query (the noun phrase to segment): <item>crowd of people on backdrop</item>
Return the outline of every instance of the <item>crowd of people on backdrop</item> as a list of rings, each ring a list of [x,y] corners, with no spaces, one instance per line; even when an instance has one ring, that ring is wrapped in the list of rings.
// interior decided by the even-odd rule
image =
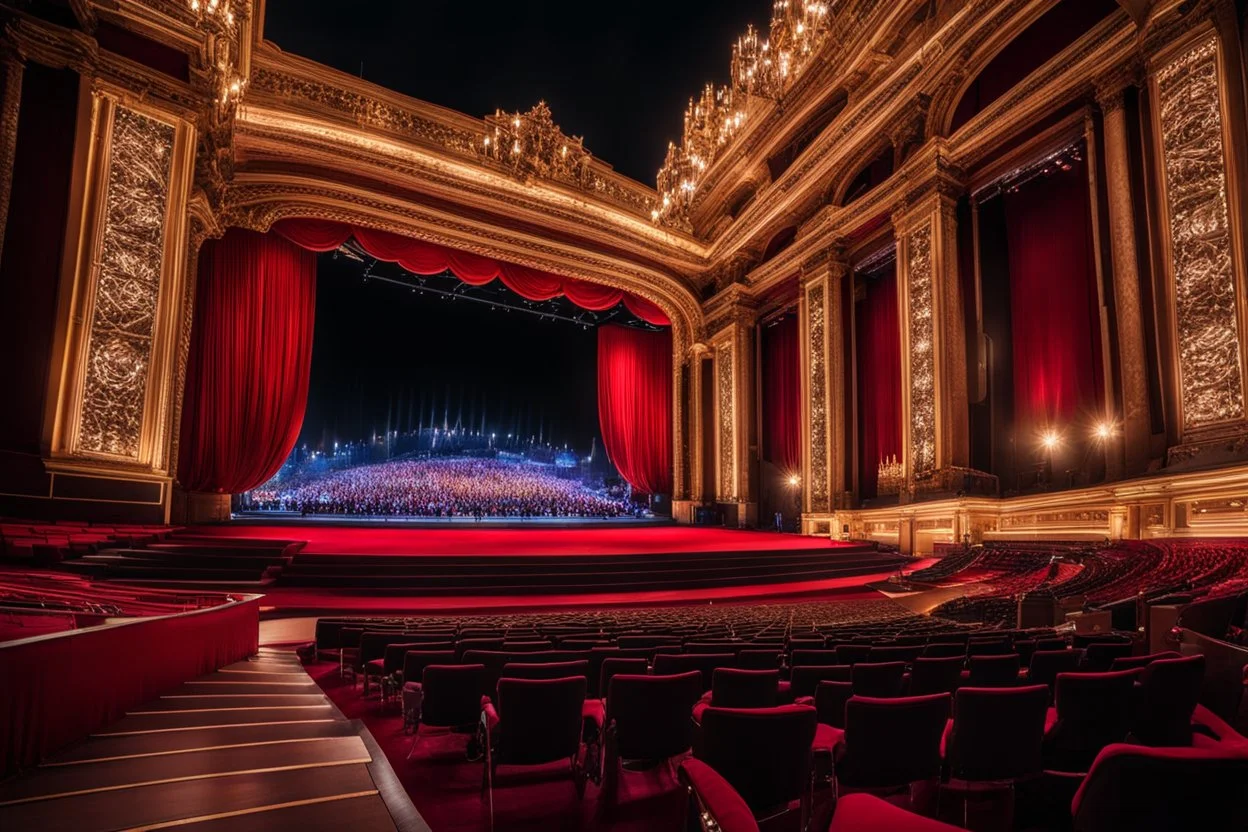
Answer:
[[[247,494],[248,509],[359,516],[484,517],[536,518],[541,517],[618,517],[638,515],[643,510],[622,494],[593,491],[576,480],[556,476],[549,466],[492,459],[470,458],[402,459],[319,474],[304,473],[273,480]]]

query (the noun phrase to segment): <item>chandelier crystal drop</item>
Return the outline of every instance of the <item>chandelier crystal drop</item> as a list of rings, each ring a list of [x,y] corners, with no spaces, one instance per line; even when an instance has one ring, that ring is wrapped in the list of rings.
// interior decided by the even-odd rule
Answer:
[[[232,111],[239,101],[246,86],[247,80],[239,69],[241,47],[239,22],[250,15],[250,0],[187,0],[188,9],[196,16],[199,27],[208,35],[209,72],[218,107],[223,112]]]
[[[768,35],[765,39],[751,24],[733,47],[731,63],[731,83],[726,86],[707,85],[697,99],[691,99],[686,110],[680,144],[670,142],[664,163],[657,176],[658,202],[650,214],[653,222],[691,231],[688,217],[704,175],[746,122],[751,98],[779,101],[827,40],[832,29],[834,3],[799,0],[775,0]]]

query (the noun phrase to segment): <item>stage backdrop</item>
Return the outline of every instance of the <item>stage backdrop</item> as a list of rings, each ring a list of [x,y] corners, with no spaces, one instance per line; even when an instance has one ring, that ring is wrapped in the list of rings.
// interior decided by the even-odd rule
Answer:
[[[274,475],[289,455],[301,428],[309,387],[316,292],[316,256],[277,236],[231,228],[222,239],[206,241],[200,252],[195,312],[183,410],[178,476],[182,487],[191,492],[240,493],[258,486]]]
[[[672,343],[670,331],[653,332],[615,325],[604,325],[598,329],[598,381],[600,426],[607,453],[621,475],[641,494],[670,494],[672,485]]]
[[[1069,170],[1039,177],[1004,195],[1009,264],[1013,353],[1015,424],[1022,435],[1073,421],[1088,422],[1101,418],[1103,394],[1099,315],[1091,231],[1091,216],[1086,164],[1078,162]]]
[[[786,473],[799,472],[801,467],[800,428],[801,413],[800,350],[797,316],[788,314],[762,330],[763,408],[763,457]]]
[[[866,498],[877,496],[878,465],[882,460],[901,456],[901,360],[896,271],[895,262],[878,276],[867,281],[865,298],[858,306],[857,335],[859,447],[859,466],[860,494]]]

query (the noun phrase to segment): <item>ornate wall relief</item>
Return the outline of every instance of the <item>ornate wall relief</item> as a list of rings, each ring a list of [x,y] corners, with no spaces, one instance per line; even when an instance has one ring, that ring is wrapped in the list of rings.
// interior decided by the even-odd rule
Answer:
[[[1214,34],[1166,64],[1157,75],[1157,91],[1168,215],[1181,405],[1185,430],[1242,419],[1245,415],[1232,238],[1229,223],[1226,164],[1220,94],[1218,39]]]
[[[932,224],[928,222],[909,233],[907,249],[906,295],[908,303],[905,309],[908,327],[910,416],[909,429],[909,465],[911,474],[916,477],[924,476],[936,468],[936,427],[935,350],[932,243]]]
[[[715,401],[718,425],[718,499],[723,502],[734,502],[737,498],[737,484],[735,414],[735,341],[730,338],[717,345],[715,356],[715,370],[716,388]]]
[[[160,292],[175,133],[175,127],[119,105],[115,107],[107,142],[102,222],[97,257],[98,272],[90,302],[90,321],[86,336],[84,381],[76,451],[138,460]]]
[[[825,296],[827,289],[822,281],[807,288],[806,304],[809,359],[808,363],[810,467],[809,475],[810,507],[813,512],[829,511],[827,462],[828,458],[828,432],[827,371],[826,362],[827,344]]]

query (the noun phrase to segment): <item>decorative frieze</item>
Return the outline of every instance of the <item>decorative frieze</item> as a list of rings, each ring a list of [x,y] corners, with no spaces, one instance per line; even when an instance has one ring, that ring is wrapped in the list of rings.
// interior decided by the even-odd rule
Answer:
[[[1226,161],[1221,100],[1218,39],[1211,35],[1161,68],[1156,80],[1164,173],[1179,379],[1178,385],[1184,431],[1242,420],[1245,415],[1244,392],[1232,237],[1229,222]]]
[[[931,473],[937,467],[936,376],[932,239],[932,224],[927,222],[910,232],[907,243],[905,293],[907,302],[904,307],[908,328],[909,404],[909,468],[912,476],[921,477]]]
[[[76,451],[138,460],[164,259],[164,244],[175,134],[175,127],[120,105],[115,107],[108,137],[105,187],[94,296],[91,300],[82,397]]]

